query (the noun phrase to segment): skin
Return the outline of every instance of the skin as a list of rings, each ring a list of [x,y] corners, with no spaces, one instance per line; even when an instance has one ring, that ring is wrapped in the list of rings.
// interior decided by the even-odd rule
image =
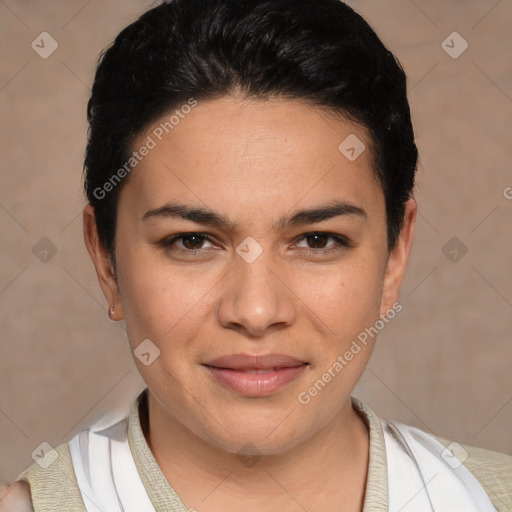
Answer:
[[[22,481],[18,481],[8,485],[0,486],[0,512],[33,512],[30,492],[30,488],[27,482]]]
[[[98,236],[92,206],[84,209],[84,237],[107,302],[114,305],[114,320],[125,319],[131,351],[148,338],[160,349],[160,355],[148,366],[133,358],[149,389],[149,431],[146,438],[162,471],[187,506],[202,511],[352,511],[362,510],[368,468],[369,438],[367,424],[351,406],[350,396],[371,355],[374,339],[306,406],[298,402],[299,393],[307,390],[350,346],[353,340],[395,305],[413,239],[416,211],[414,198],[407,202],[404,226],[394,250],[387,250],[384,195],[372,168],[370,138],[366,129],[332,112],[298,100],[280,99],[249,101],[236,95],[199,103],[133,170],[120,192],[116,233],[116,273]],[[211,359],[234,353],[258,354],[283,353],[310,363],[299,377],[268,397],[246,397],[222,385],[202,365]],[[211,209],[237,226],[214,227],[179,218],[156,216],[143,220],[144,213],[172,202]],[[308,224],[282,226],[277,223],[297,210],[323,206],[332,201],[342,201],[365,210],[365,215],[347,214]],[[366,150],[353,163],[340,153],[338,145],[352,133],[366,144]],[[264,251],[253,263],[247,263],[235,250],[248,237],[254,238]],[[333,238],[310,239],[303,236],[317,231],[347,236],[351,246],[338,245]],[[182,239],[165,248],[161,242],[179,233],[204,233],[209,239]],[[250,467],[239,457],[240,453],[263,456]],[[141,135],[134,148],[140,147],[160,120]]]

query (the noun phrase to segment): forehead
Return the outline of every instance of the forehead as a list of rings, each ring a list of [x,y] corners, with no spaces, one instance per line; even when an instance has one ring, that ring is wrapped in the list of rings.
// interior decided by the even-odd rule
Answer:
[[[243,207],[249,218],[252,212],[271,207],[275,210],[280,204],[290,207],[300,202],[305,205],[327,199],[339,199],[379,207],[383,200],[381,190],[373,170],[371,140],[366,129],[325,108],[321,108],[299,100],[274,99],[270,100],[250,100],[230,96],[219,99],[198,102],[196,107],[182,110],[178,107],[155,122],[137,139],[132,147],[135,151],[145,145],[151,148],[132,172],[122,195],[131,197],[130,203],[141,212],[158,207],[169,201],[186,198],[188,202],[205,205],[217,210],[233,210],[238,206]]]

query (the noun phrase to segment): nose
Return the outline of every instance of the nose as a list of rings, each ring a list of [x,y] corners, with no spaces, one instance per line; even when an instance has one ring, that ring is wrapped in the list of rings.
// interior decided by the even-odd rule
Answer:
[[[224,284],[217,310],[218,319],[223,327],[234,330],[252,338],[258,338],[266,335],[271,332],[291,326],[295,322],[297,298],[292,289],[291,283],[287,281],[286,273],[283,267],[279,265],[264,251],[255,261],[249,263],[237,255],[234,256],[233,268],[225,277]]]

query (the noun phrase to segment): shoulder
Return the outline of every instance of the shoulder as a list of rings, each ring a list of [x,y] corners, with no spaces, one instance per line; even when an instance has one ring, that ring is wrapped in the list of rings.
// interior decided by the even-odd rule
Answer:
[[[385,439],[386,435],[393,437],[393,430],[389,430],[390,426],[399,427],[400,434],[405,435],[409,443],[417,448],[421,447],[431,451],[432,455],[439,459],[449,472],[453,469],[455,474],[458,467],[463,466],[481,486],[498,512],[512,512],[512,456],[502,453],[459,443],[399,422],[392,422],[378,416],[367,405],[352,396],[352,401],[355,408],[363,412],[370,427],[370,442],[371,452],[377,453],[380,466],[387,464],[388,455]],[[370,467],[372,464],[372,458],[370,458]],[[433,446],[430,440],[435,441]]]
[[[85,512],[85,508],[75,476],[68,443],[63,443],[56,448],[48,451],[26,470],[16,477],[13,483],[20,482],[26,482],[30,489],[34,510],[52,510],[56,512],[73,510],[79,512]]]
[[[21,481],[15,481],[14,483],[4,486],[0,486],[0,512],[33,512],[33,509],[30,488],[27,482]]]
[[[481,484],[499,511],[504,510],[512,510],[512,456],[503,453],[454,442],[439,436],[433,436],[444,446],[457,457]]]

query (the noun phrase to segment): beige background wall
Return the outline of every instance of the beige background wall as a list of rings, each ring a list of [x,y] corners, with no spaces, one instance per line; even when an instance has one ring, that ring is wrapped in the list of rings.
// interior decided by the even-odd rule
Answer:
[[[419,0],[353,0],[348,3],[365,16],[403,64],[410,78],[410,97],[421,160],[416,194],[420,210],[415,246],[402,293],[403,312],[381,333],[378,347],[355,393],[381,414],[469,444],[512,453],[512,242],[512,198],[511,154],[512,86],[512,2],[505,0],[428,1]],[[127,406],[143,386],[133,364],[122,327],[107,320],[104,300],[81,238],[81,173],[86,133],[85,108],[97,55],[122,27],[151,4],[142,0],[5,0],[0,3],[0,106],[2,125],[0,141],[0,323],[0,480],[8,480],[32,463],[31,453],[43,440],[56,447],[110,408]],[[42,59],[30,46],[42,31],[50,33],[60,46],[48,59]],[[449,56],[440,45],[455,30],[470,44],[457,60]],[[447,39],[452,52],[461,49],[460,41]],[[442,250],[452,237],[457,237],[459,246]],[[468,251],[457,263],[449,260],[461,255],[462,243]],[[47,263],[39,261],[47,249]]]

